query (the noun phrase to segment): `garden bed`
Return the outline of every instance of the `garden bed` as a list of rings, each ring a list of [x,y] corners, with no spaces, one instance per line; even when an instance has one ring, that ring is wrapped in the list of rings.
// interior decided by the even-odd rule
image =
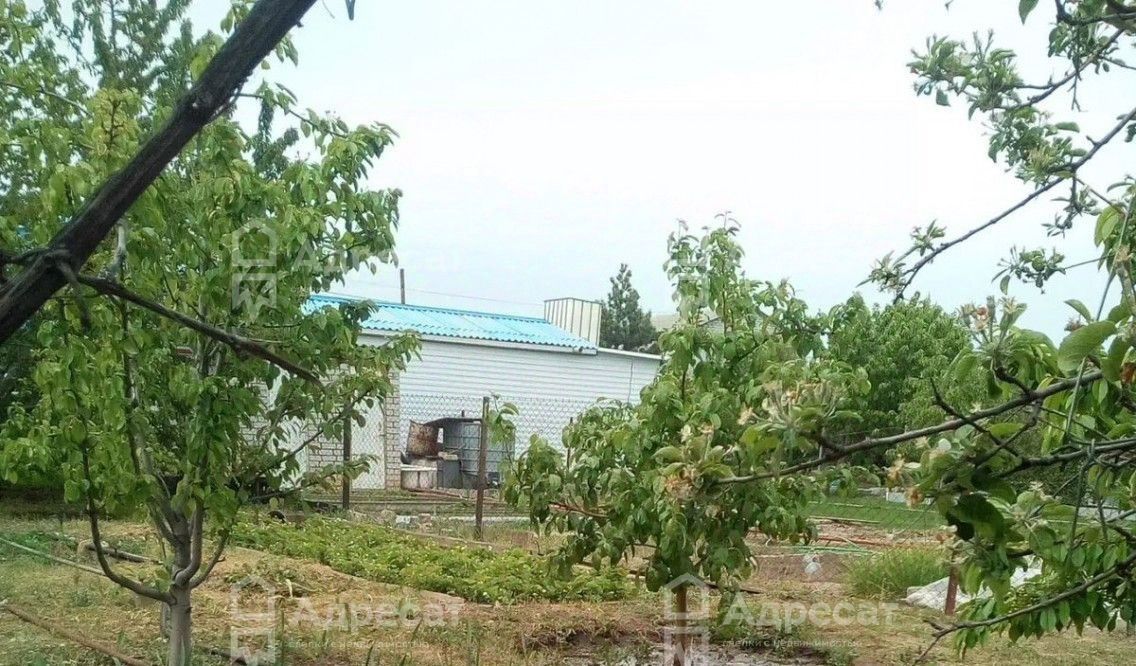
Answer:
[[[507,604],[535,600],[560,601],[605,601],[622,599],[634,594],[635,587],[623,569],[608,567],[595,571],[574,571],[570,576],[557,576],[548,561],[520,549],[494,550],[479,547],[445,546],[387,527],[316,517],[299,524],[242,521],[234,530],[233,543],[272,553],[317,561],[339,571],[370,580],[401,585],[458,596],[475,602]]]

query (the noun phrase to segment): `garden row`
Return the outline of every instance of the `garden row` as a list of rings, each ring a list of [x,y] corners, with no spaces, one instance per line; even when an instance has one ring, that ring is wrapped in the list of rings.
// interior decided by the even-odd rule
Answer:
[[[519,549],[497,551],[476,547],[445,547],[392,528],[317,517],[298,524],[244,521],[235,527],[232,539],[236,544],[280,555],[317,561],[341,572],[370,580],[449,594],[482,603],[512,603],[534,600],[563,601],[600,601],[621,599],[634,594],[635,587],[623,569],[608,567],[595,571],[576,570],[569,576],[559,576],[546,560]]]

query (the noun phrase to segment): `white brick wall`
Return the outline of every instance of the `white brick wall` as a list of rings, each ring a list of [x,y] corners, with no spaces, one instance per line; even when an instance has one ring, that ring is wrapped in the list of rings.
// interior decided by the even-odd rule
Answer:
[[[401,406],[400,375],[396,370],[392,377],[392,390],[382,404],[382,436],[384,473],[383,487],[389,489],[396,489],[400,487],[400,456],[401,446],[399,429]]]

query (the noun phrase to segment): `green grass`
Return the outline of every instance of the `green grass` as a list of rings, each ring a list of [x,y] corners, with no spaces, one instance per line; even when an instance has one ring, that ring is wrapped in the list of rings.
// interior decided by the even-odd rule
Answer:
[[[890,502],[882,498],[869,496],[848,497],[831,497],[815,503],[810,508],[810,515],[815,518],[840,518],[859,521],[881,529],[903,531],[907,530],[916,531],[934,530],[944,525],[945,521],[933,507],[925,506],[914,508],[895,502]]]
[[[846,581],[852,593],[862,597],[892,599],[905,596],[908,587],[923,585],[945,577],[948,573],[948,568],[941,553],[935,550],[919,548],[895,548],[866,557],[856,558],[850,563],[846,576]]]

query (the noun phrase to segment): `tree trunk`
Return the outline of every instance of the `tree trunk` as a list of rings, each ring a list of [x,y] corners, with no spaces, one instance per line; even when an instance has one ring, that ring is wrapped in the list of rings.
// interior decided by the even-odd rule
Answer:
[[[172,600],[167,609],[168,645],[168,653],[167,666],[190,666],[192,655],[191,649],[192,645],[191,590],[187,581],[179,581],[178,576],[190,563],[192,556],[191,536],[185,518],[176,514],[170,529],[174,537],[171,543],[173,550],[173,565],[171,569],[171,584],[169,590]]]
[[[688,606],[687,585],[681,584],[674,591],[674,599],[673,603],[675,614],[675,640],[673,646],[674,652],[672,666],[688,666],[691,641],[688,624]]]
[[[191,634],[192,622],[189,586],[171,586],[170,592],[174,599],[173,603],[169,604],[167,616],[169,633],[168,640],[168,666],[189,666],[191,662],[192,632]]]

